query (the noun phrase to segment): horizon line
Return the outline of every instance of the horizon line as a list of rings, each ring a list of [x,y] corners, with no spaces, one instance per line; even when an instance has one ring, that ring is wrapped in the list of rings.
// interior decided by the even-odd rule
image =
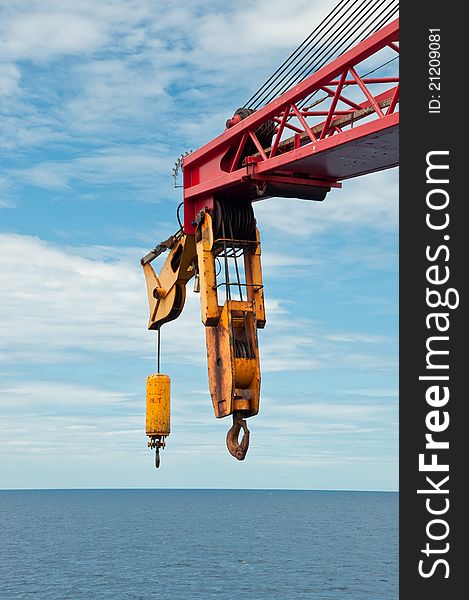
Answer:
[[[373,489],[358,489],[336,488],[245,488],[223,487],[218,488],[210,487],[200,487],[196,488],[192,487],[66,487],[62,488],[58,487],[48,487],[40,488],[34,487],[28,488],[24,487],[8,487],[4,488],[0,488],[0,492],[9,491],[104,491],[108,490],[112,491],[123,490],[174,491],[178,490],[183,491],[197,491],[201,490],[208,491],[292,491],[325,492],[355,492],[392,493],[399,493],[399,490]]]

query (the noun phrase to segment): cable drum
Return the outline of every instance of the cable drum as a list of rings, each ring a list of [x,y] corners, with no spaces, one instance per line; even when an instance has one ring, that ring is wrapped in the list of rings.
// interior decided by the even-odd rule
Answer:
[[[271,146],[273,137],[276,127],[276,123],[272,120],[268,120],[257,128],[254,132],[261,146],[265,149]],[[258,153],[259,151],[256,145],[252,139],[248,137],[245,142],[240,158],[239,163],[235,166],[240,169],[243,165],[243,162],[246,157]],[[252,108],[243,107],[237,109],[233,116],[239,116],[243,120],[255,112]],[[234,151],[230,155],[232,159],[234,155]]]
[[[274,132],[277,124],[272,120],[269,120],[255,130],[255,134],[263,148],[267,148],[271,145]],[[249,139],[246,143],[244,150],[243,155],[248,156],[258,151],[253,141]],[[252,108],[243,107],[236,110],[235,115],[239,115],[242,120],[255,112]]]
[[[251,202],[247,201],[241,201],[235,202],[226,200],[216,199],[213,214],[213,225],[214,239],[225,239],[247,241],[256,241],[256,222]]]

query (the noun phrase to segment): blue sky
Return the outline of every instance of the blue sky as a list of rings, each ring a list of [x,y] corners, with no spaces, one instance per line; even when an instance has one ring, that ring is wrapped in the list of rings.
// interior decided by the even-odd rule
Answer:
[[[139,257],[178,228],[174,213],[182,192],[172,187],[171,169],[179,154],[200,146],[222,131],[226,120],[308,34],[331,7],[333,2],[280,1],[236,2],[116,0],[71,2],[2,2],[0,28],[0,487],[256,487],[330,489],[397,489],[397,318],[398,271],[397,254],[397,170],[346,181],[342,190],[333,190],[323,203],[274,199],[254,205],[261,233],[268,323],[260,335],[262,375],[261,412],[250,421],[251,445],[246,461],[239,463],[227,454],[224,438],[230,422],[214,418],[208,389],[203,331],[197,297],[190,290],[183,316],[162,330],[162,368],[172,379],[172,432],[162,456],[162,468],[156,472],[144,433],[145,377],[154,370],[155,336],[146,330],[148,308]]]

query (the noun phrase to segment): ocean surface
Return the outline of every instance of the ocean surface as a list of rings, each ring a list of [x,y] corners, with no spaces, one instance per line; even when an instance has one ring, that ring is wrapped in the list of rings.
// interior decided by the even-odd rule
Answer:
[[[296,599],[331,600],[396,600],[398,596],[398,497],[397,493],[245,490],[46,490],[42,491],[0,491],[0,600],[93,600],[102,599],[123,600],[292,600]]]

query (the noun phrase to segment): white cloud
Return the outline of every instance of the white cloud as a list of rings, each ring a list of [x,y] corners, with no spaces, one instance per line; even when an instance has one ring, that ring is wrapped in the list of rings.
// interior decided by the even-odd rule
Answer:
[[[89,53],[101,46],[105,39],[102,23],[97,22],[90,18],[86,18],[77,13],[42,11],[28,14],[24,12],[20,15],[12,17],[9,21],[5,36],[0,46],[1,53],[14,59],[45,60],[55,56],[80,53]]]
[[[52,359],[59,362],[76,360],[76,353],[87,352],[142,356],[154,356],[154,333],[146,330],[148,311],[144,280],[138,261],[144,250],[119,248],[115,253],[110,247],[84,248],[74,247],[62,248],[35,237],[10,234],[0,234],[0,253],[7,258],[0,265],[0,278],[5,282],[0,291],[0,345],[3,361],[17,361],[21,356],[33,362],[46,362]],[[266,332],[259,332],[263,371],[307,371],[311,369],[349,367],[364,369],[394,369],[394,359],[388,357],[389,340],[356,332],[328,332],[319,324],[292,316],[283,300],[270,296],[266,300],[268,323]],[[181,317],[164,328],[163,336],[168,335],[172,342],[164,347],[167,360],[185,361],[201,367],[205,366],[204,332],[200,319],[199,299],[188,284],[186,305]],[[365,348],[374,345],[373,353]],[[353,342],[353,353],[348,347]]]
[[[108,263],[90,260],[64,251],[37,238],[3,233],[0,237],[1,254],[5,257],[1,264],[1,278],[3,283],[0,294],[0,309],[2,324],[0,331],[0,343],[3,348],[4,360],[12,360],[12,354],[26,354],[30,359],[45,360],[49,352],[78,349],[101,351],[112,351],[120,345],[124,353],[131,343],[134,350],[141,338],[139,334],[146,312],[144,292],[138,268],[134,270],[121,263]]]
[[[151,461],[146,446],[144,431],[144,405],[141,398],[103,387],[39,380],[15,384],[0,389],[0,402],[2,409],[0,420],[1,447],[5,456],[13,450],[16,457],[26,454],[67,455],[69,448],[73,447],[73,456],[88,457],[92,460],[103,454],[109,458],[127,453],[137,463],[141,456],[147,463]],[[320,402],[292,402],[284,399],[274,402],[266,396],[262,401],[260,415],[249,422],[252,433],[252,441],[247,468],[256,468],[268,456],[279,456],[278,449],[282,448],[282,461],[299,461],[303,468],[357,460],[382,462],[387,459],[382,452],[383,445],[396,442],[396,399],[378,404],[358,402],[349,403],[331,400]],[[197,399],[186,402],[180,397],[173,398],[173,427],[164,459],[179,461],[177,457],[196,456],[211,463],[221,460],[230,464],[224,445],[224,433],[231,420],[214,421],[207,393],[202,391],[203,404]],[[376,444],[377,439],[380,443],[380,451],[370,456],[369,448]],[[184,471],[184,465],[180,463],[173,467]]]
[[[211,12],[201,18],[199,40],[201,52],[208,57],[216,55],[221,58],[229,56],[233,59],[240,56],[262,55],[275,49],[289,50],[296,47],[311,32],[312,24],[318,23],[327,15],[334,3],[332,2],[313,3],[302,0],[293,0],[287,4],[279,0],[261,0],[256,2],[243,5],[241,10],[237,10],[241,5],[232,6],[230,10]],[[300,14],[302,19],[297,19]]]
[[[171,169],[171,157],[165,156],[165,148],[161,145],[146,146],[130,145],[122,145],[118,147],[111,147],[82,155],[67,161],[46,161],[15,172],[16,177],[25,180],[38,187],[49,189],[65,189],[74,184],[96,185],[122,183],[128,186],[134,185],[140,189],[155,188],[157,174],[168,174],[168,182]]]
[[[16,93],[18,91],[21,74],[20,70],[15,64],[7,63],[0,62],[0,98]]]
[[[65,189],[68,187],[67,183],[67,179],[64,174],[59,172],[58,165],[51,164],[49,165],[39,164],[27,169],[23,170],[22,175],[25,181],[28,181],[35,186],[48,189]]]
[[[323,422],[328,419],[336,420],[339,418],[347,426],[353,426],[356,420],[361,421],[375,418],[383,412],[389,410],[389,406],[384,406],[377,404],[356,404],[358,403],[349,404],[337,402],[331,403],[313,403],[311,402],[307,404],[297,403],[289,403],[288,408],[289,414],[293,417],[308,417],[321,419]]]
[[[40,120],[46,131],[55,116],[54,130],[56,134],[70,132],[89,140],[98,134],[132,135],[128,124],[144,126],[174,109],[166,97],[172,84],[180,87],[184,94],[179,94],[181,115],[190,113],[191,119],[172,119],[174,131],[189,126],[185,121],[194,123],[209,110],[212,128],[218,106],[222,100],[225,107],[219,121],[219,131],[235,106],[226,106],[227,83],[242,85],[249,94],[272,69],[280,59],[310,31],[311,24],[330,9],[332,2],[312,6],[302,0],[294,0],[293,5],[264,1],[248,5],[229,4],[221,11],[215,2],[167,2],[155,9],[154,4],[146,0],[94,2],[64,3],[59,0],[38,3],[26,0],[22,3],[4,8],[0,28],[0,54],[5,62],[0,69],[0,87],[18,94],[30,109],[28,121]],[[40,81],[23,80],[22,87],[17,87],[25,61],[51,65]],[[32,86],[42,86],[41,100],[60,94],[61,103],[49,103],[45,111],[36,106],[37,90]],[[205,125],[192,131],[198,136],[188,144],[205,142],[213,131]],[[23,135],[23,143],[42,143],[31,133]],[[195,94],[199,98],[197,111],[188,101]],[[59,61],[67,57],[66,72]],[[190,65],[181,77],[181,65]],[[6,122],[14,119],[14,109]],[[296,16],[304,15],[300,22]]]
[[[323,202],[272,199],[255,203],[254,207],[256,215],[265,228],[271,229],[284,235],[306,238],[334,227],[360,226],[371,227],[376,230],[395,231],[398,223],[398,182],[396,169],[373,174],[353,180],[345,181],[342,189],[331,191]]]
[[[24,0],[20,3],[2,4],[2,54],[13,59],[25,59],[35,61],[52,60],[64,55],[75,54],[89,55],[98,49],[102,49],[115,33],[124,33],[154,12],[150,3],[145,0],[124,3],[119,0],[109,0],[105,2],[95,2],[91,0],[83,0],[79,3],[60,0],[44,0],[39,4],[33,0]]]
[[[299,256],[298,254],[294,254],[290,248],[289,251],[284,253],[278,253],[271,251],[262,256],[262,266],[264,271],[271,270],[275,272],[279,269],[291,268],[295,267],[306,268],[314,264],[317,264],[318,260],[314,258],[310,257]],[[291,273],[290,269],[288,273]],[[285,271],[281,272],[284,274]]]
[[[0,208],[11,208],[14,204],[10,196],[11,192],[11,185],[9,181],[5,178],[0,175]]]
[[[167,96],[167,88],[173,82],[175,75],[169,64],[151,64],[143,57],[135,57],[123,57],[112,59],[96,59],[74,68],[75,93],[60,110],[61,118],[68,123],[72,130],[82,135],[98,132],[127,130],[129,121],[138,127],[154,121],[157,113],[162,114],[171,108]]]
[[[381,342],[386,341],[384,337],[380,335],[369,335],[357,333],[350,332],[346,333],[332,333],[325,336],[326,339],[331,341],[343,343],[361,343],[372,344]]]
[[[13,409],[16,414],[26,411],[30,414],[45,414],[51,411],[66,414],[72,410],[79,411],[88,410],[96,411],[104,406],[129,401],[129,396],[123,392],[100,388],[94,386],[74,383],[39,381],[41,380],[0,387],[0,402],[4,411]]]

